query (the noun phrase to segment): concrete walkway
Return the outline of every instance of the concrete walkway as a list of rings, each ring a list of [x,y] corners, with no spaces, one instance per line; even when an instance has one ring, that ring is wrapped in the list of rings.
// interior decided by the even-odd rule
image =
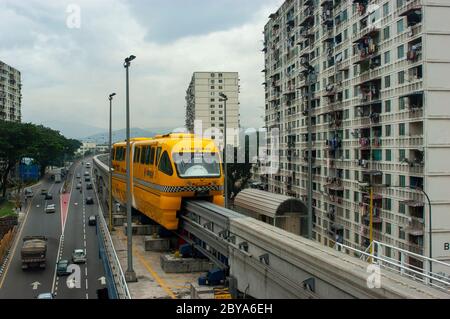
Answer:
[[[182,274],[170,273],[165,273],[160,266],[160,259],[161,253],[155,252],[145,251],[144,246],[144,236],[135,236],[133,238],[133,266],[137,276],[138,282],[134,283],[128,283],[128,288],[133,299],[190,299],[190,289],[191,283],[197,283],[198,277],[204,273],[188,273]],[[125,228],[116,226],[111,235],[116,252],[124,272],[127,270],[127,240],[125,234]]]

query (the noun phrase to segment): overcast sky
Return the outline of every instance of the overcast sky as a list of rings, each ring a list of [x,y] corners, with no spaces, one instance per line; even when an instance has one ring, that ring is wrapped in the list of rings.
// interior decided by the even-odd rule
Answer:
[[[268,15],[282,4],[283,0],[119,0],[53,1],[33,0],[19,1],[0,0],[0,59],[22,71],[23,96],[22,111],[23,121],[57,126],[63,123],[68,127],[75,123],[100,128],[108,128],[108,95],[112,92],[119,94],[114,102],[114,126],[119,129],[125,127],[125,73],[122,60],[131,53],[137,56],[130,69],[131,101],[131,119],[133,127],[150,128],[176,128],[184,125],[185,92],[194,71],[238,71],[241,79],[241,124],[246,127],[258,127],[262,125],[264,98],[263,81],[264,56],[261,51],[263,40],[263,28],[268,19]],[[66,12],[69,4],[77,4],[81,10],[81,28],[68,28],[67,21],[71,14]]]

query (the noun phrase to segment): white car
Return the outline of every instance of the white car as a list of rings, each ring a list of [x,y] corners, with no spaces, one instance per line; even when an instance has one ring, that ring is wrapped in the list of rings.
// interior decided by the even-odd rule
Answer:
[[[55,205],[56,204],[50,204],[46,206],[45,211],[47,213],[55,213],[56,210]]]
[[[72,258],[72,262],[75,263],[85,263],[86,261],[86,251],[83,249],[76,249],[73,251]]]
[[[24,192],[25,196],[25,197],[30,198],[34,196],[33,190],[30,188],[26,188]]]

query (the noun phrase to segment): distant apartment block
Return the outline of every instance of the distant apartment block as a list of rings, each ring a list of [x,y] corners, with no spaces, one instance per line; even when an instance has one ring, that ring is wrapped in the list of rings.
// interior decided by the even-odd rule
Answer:
[[[0,120],[13,121],[17,122],[21,122],[21,102],[22,98],[21,89],[22,86],[21,81],[21,73],[16,69],[0,61]]]
[[[224,121],[224,103],[218,94],[224,93],[228,99],[226,104],[227,108],[227,117],[226,121],[227,131],[238,130],[240,126],[239,117],[239,78],[237,72],[194,72],[192,79],[186,92],[186,127],[189,132],[194,132],[194,121],[201,120],[203,135],[207,129],[211,132],[210,137],[216,141],[218,145],[223,145]],[[238,144],[238,135],[234,136],[230,133],[227,134],[227,144],[237,146]]]
[[[272,192],[307,199],[307,116],[310,111],[312,131],[314,239],[332,247],[336,241],[363,250],[370,244],[370,189],[373,189],[373,239],[426,256],[430,255],[430,235],[432,240],[432,257],[449,263],[450,213],[450,0],[287,0],[275,13],[271,14],[264,30],[265,40],[263,51],[265,56],[265,122],[267,127],[280,129],[280,151],[276,155],[280,164],[280,172],[263,176],[267,189]],[[419,267],[426,267],[412,257],[408,262]],[[387,249],[382,253],[396,259],[400,258]],[[431,212],[426,198],[420,190],[426,191],[431,201]],[[307,83],[307,72],[314,67],[314,74]]]

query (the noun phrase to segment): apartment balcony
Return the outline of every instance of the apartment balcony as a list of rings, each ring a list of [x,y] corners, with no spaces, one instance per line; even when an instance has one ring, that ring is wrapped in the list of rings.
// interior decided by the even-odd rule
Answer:
[[[303,13],[300,19],[300,24],[298,25],[308,28],[310,28],[314,22],[314,9],[312,6],[308,6],[303,12]]]
[[[312,29],[310,28],[302,28],[299,33],[300,36],[305,38],[314,37],[314,33]]]
[[[323,186],[331,190],[340,191],[344,190],[342,179],[337,177],[327,177],[326,180],[326,184]]]
[[[320,6],[324,6],[331,7],[333,6],[333,0],[321,0],[320,2]]]
[[[400,11],[399,16],[406,17],[407,19],[407,25],[410,26],[414,26],[422,22],[422,6],[420,2],[420,0],[413,0],[403,7],[401,13]]]

